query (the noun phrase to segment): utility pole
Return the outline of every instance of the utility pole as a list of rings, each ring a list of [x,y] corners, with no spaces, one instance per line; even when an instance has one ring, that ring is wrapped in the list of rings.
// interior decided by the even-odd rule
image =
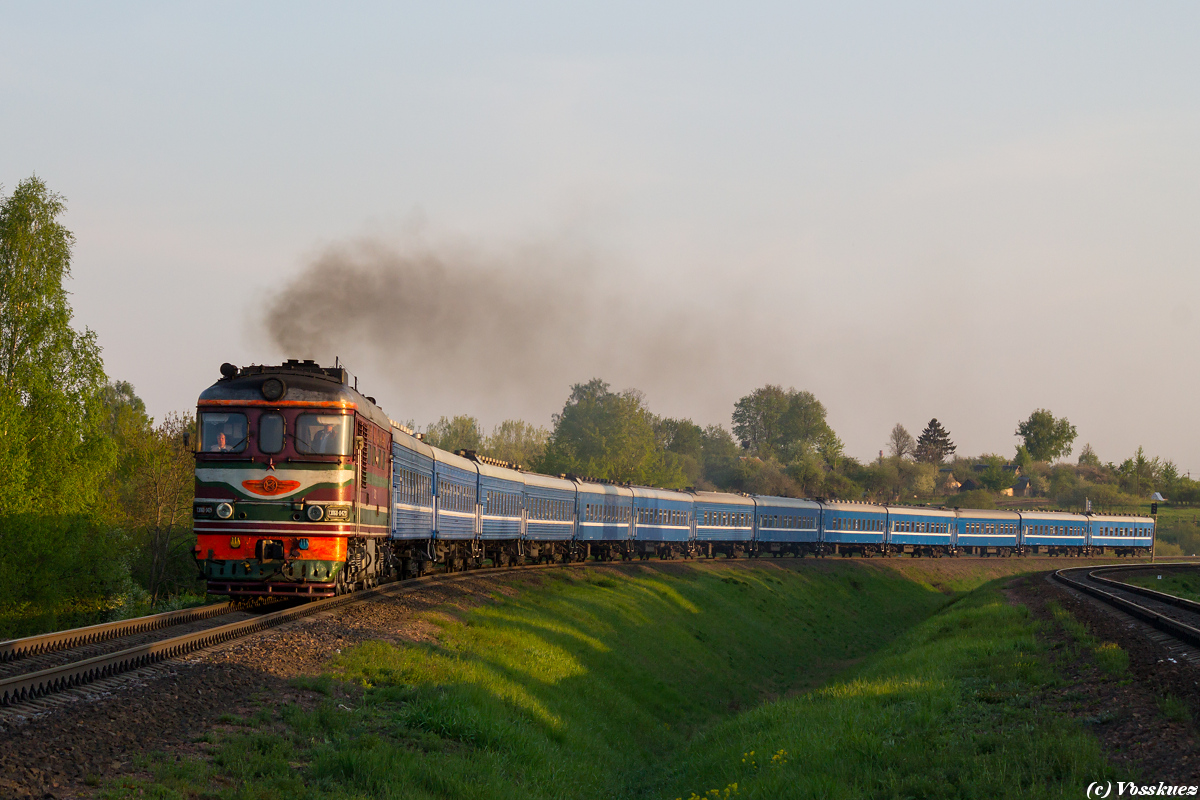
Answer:
[[[1155,552],[1157,537],[1157,519],[1158,503],[1153,501],[1151,505],[1152,527],[1151,562],[1155,563]]]

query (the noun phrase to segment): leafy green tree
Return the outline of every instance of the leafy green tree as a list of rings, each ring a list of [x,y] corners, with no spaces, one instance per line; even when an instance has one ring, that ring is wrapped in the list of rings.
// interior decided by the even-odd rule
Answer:
[[[698,486],[704,482],[704,430],[689,419],[680,420],[665,418],[659,420],[656,426],[656,433],[660,446],[677,456],[681,468],[690,486]]]
[[[777,385],[767,385],[736,401],[732,418],[733,434],[741,440],[745,448],[760,454],[776,446],[782,438],[783,425],[782,421],[789,408],[790,402],[789,394]]]
[[[1045,409],[1036,409],[1028,419],[1020,423],[1014,435],[1022,437],[1024,445],[1034,460],[1048,462],[1060,457],[1067,457],[1071,452],[1073,442],[1077,435],[1076,428],[1065,418],[1056,419],[1051,412]]]
[[[1018,445],[1017,452],[1014,461],[1015,464],[1022,474],[1028,475],[1036,462],[1024,445]]]
[[[192,432],[194,425],[190,415],[171,413],[157,426],[149,418],[125,420],[132,423],[117,432],[120,457],[110,490],[118,500],[115,506],[121,516],[111,522],[128,543],[133,574],[155,602],[165,595],[196,589],[195,569],[190,556],[192,541],[191,513],[194,496],[194,463],[191,448],[184,443],[184,434]],[[121,420],[126,410],[137,410],[141,402],[125,404],[119,395],[109,395],[118,405],[109,407],[114,419]],[[117,387],[129,387],[124,382]]]
[[[661,447],[656,428],[658,420],[646,408],[641,393],[632,390],[617,394],[610,391],[608,384],[598,378],[583,384],[575,384],[562,412],[553,417],[554,426],[540,468],[551,473],[573,473],[598,478],[680,489],[687,484],[676,455]]]
[[[997,493],[1014,485],[1016,481],[1016,475],[1015,471],[1005,469],[1006,461],[1003,457],[992,454],[984,454],[980,459],[986,466],[984,470],[976,475],[976,479],[980,486],[992,492]]]
[[[540,461],[544,453],[549,436],[549,432],[546,428],[534,426],[521,420],[505,420],[495,427],[482,446],[482,452],[486,455],[523,466],[527,466]]]
[[[1090,444],[1086,443],[1080,453],[1078,459],[1077,463],[1082,466],[1101,467],[1101,462]]]
[[[0,492],[0,513],[22,511],[45,513],[76,512],[92,508],[114,457],[114,447],[104,431],[100,393],[106,382],[95,333],[75,331],[71,325],[72,314],[63,283],[70,273],[70,256],[75,237],[57,220],[65,209],[64,200],[35,176],[20,183],[11,196],[0,198],[0,421],[6,442],[0,448],[0,472],[11,486]]]
[[[734,473],[742,457],[742,451],[730,432],[721,425],[709,425],[702,431],[702,472],[704,480],[697,487],[728,489],[733,487]]]
[[[918,438],[915,453],[916,460],[924,463],[935,464],[940,464],[955,452],[956,447],[950,439],[948,431],[939,423],[937,419],[933,418]]]
[[[903,458],[911,454],[915,451],[916,443],[912,437],[902,424],[897,423],[889,435],[888,449],[892,457]]]
[[[765,459],[777,458],[787,463],[800,459],[807,453],[818,452],[829,465],[835,465],[842,454],[843,444],[826,422],[826,410],[811,392],[792,389],[784,390],[778,385],[767,385],[738,400],[733,413],[733,432],[751,452]]]
[[[954,508],[981,509],[992,509],[996,508],[995,498],[992,492],[985,489],[977,489],[959,493],[947,499],[947,504]]]
[[[424,439],[431,445],[447,451],[466,450],[478,452],[482,450],[484,439],[483,432],[476,418],[468,415],[459,415],[452,418],[441,417],[438,422],[428,426]]]

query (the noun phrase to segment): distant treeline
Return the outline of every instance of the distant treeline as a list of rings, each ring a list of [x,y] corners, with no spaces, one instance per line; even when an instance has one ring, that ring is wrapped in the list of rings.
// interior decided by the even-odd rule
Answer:
[[[1102,463],[1090,445],[1085,445],[1074,463],[1067,462],[1077,435],[1074,426],[1044,409],[1036,409],[1014,431],[1021,441],[1011,459],[991,453],[973,457],[958,456],[949,431],[933,418],[916,440],[898,423],[888,436],[886,454],[866,464],[844,454],[843,443],[828,424],[824,406],[810,393],[768,384],[735,402],[730,430],[716,424],[701,428],[690,420],[660,417],[650,412],[640,391],[614,392],[600,379],[573,386],[562,412],[554,416],[549,430],[515,420],[505,421],[487,436],[473,416],[444,417],[425,429],[426,440],[446,450],[468,449],[551,474],[565,473],[666,488],[698,488],[783,496],[873,500],[877,502],[937,502],[960,507],[992,508],[1007,491],[1019,485],[1024,496],[1046,498],[1059,508],[1083,510],[1089,500],[1094,510],[1116,511],[1138,507],[1152,491],[1182,505],[1200,503],[1200,484],[1181,474],[1172,462],[1146,456],[1142,448],[1120,463]]]

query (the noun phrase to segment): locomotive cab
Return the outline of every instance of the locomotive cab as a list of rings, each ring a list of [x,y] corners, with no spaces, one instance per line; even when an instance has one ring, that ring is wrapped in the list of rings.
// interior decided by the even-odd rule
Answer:
[[[349,386],[344,368],[323,368],[311,361],[289,361],[282,366],[222,367],[222,379],[202,393],[198,401],[199,438],[196,452],[195,559],[211,595],[328,597],[375,581],[388,560],[377,542],[387,535],[386,504],[369,504],[370,492],[360,491],[365,484],[386,484],[388,464],[380,458],[368,467],[383,429],[374,417],[387,418],[373,403]]]

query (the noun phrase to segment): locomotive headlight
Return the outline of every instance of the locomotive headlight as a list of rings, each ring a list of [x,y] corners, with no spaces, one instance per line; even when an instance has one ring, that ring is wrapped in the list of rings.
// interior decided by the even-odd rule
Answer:
[[[270,378],[263,383],[261,387],[261,391],[265,399],[269,401],[276,401],[282,398],[286,393],[286,384],[282,381],[276,378]]]
[[[226,520],[231,518],[233,514],[233,509],[232,505],[226,502],[218,504],[215,509],[216,516],[221,519]]]
[[[309,520],[313,522],[318,522],[324,518],[324,508],[319,505],[309,505],[306,511],[306,515]]]

